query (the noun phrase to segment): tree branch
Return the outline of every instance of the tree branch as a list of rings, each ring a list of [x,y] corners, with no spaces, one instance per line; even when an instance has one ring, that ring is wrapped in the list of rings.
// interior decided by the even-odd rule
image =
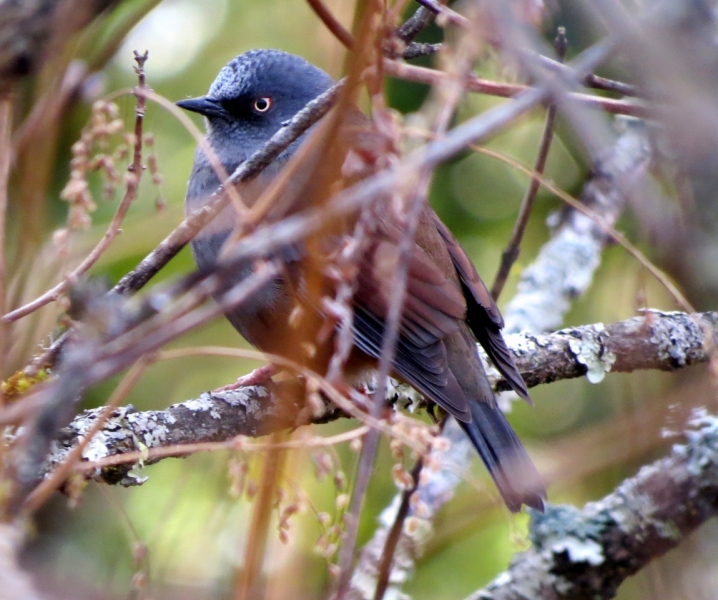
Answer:
[[[183,456],[198,450],[197,444],[229,441],[238,436],[255,437],[293,427],[302,408],[295,400],[304,395],[304,383],[294,380],[263,386],[250,386],[228,391],[210,392],[160,411],[137,412],[132,406],[117,409],[83,452],[83,462],[101,461],[102,468],[87,471],[88,476],[112,484],[135,485],[145,482],[134,470],[138,459],[148,464],[170,456]],[[704,348],[704,332],[710,331],[713,337],[718,337],[718,313],[712,312],[690,315],[678,312],[649,311],[645,315],[608,325],[596,324],[573,328],[546,335],[525,334],[509,336],[508,341],[520,371],[530,387],[545,383],[587,375],[590,381],[598,381],[608,372],[626,372],[649,369],[672,370],[709,361],[709,354]],[[63,460],[79,438],[87,433],[104,409],[100,408],[84,412],[63,430],[48,459],[46,473]],[[347,415],[340,410],[331,407],[316,423],[324,423]],[[495,379],[498,389],[509,389],[504,381]],[[390,395],[396,400],[402,393],[394,389]]]
[[[674,446],[670,455],[641,469],[635,477],[626,480],[613,492],[598,502],[590,503],[580,510],[570,506],[548,506],[544,515],[532,513],[531,534],[532,548],[514,557],[507,571],[500,574],[485,588],[470,596],[469,600],[582,599],[614,598],[619,585],[654,559],[678,545],[681,540],[718,512],[718,418],[701,412],[691,421],[692,429],[686,431],[687,443]]]

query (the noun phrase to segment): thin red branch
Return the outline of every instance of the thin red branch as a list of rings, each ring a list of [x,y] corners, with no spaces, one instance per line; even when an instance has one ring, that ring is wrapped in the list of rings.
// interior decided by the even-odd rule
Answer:
[[[354,39],[350,32],[338,21],[321,0],[307,0],[308,4],[333,35],[350,51],[354,45]]]
[[[634,100],[619,100],[577,93],[569,93],[570,98],[578,101],[584,106],[596,109],[600,109],[612,114],[623,114],[642,118],[646,118],[651,114],[647,104]],[[444,83],[446,75],[442,72],[390,59],[384,59],[385,70],[388,75],[432,86],[439,86]],[[467,91],[501,97],[511,98],[530,88],[530,86],[516,84],[500,83],[480,78],[474,75],[468,75],[466,85]]]

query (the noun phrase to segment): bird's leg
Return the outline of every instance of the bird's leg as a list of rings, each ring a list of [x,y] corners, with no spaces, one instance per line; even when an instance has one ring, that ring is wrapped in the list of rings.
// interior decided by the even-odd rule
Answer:
[[[258,368],[247,374],[238,378],[234,383],[218,388],[213,391],[219,392],[235,390],[242,387],[261,385],[266,384],[277,371],[276,367],[271,364]]]

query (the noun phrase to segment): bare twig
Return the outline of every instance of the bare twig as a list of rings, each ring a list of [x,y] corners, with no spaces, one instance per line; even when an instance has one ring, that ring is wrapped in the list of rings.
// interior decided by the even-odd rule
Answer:
[[[583,78],[582,84],[587,87],[616,93],[624,96],[635,97],[639,95],[636,87],[632,85],[598,76],[592,73]],[[541,55],[535,55],[541,65],[555,72],[562,73],[568,73],[567,67],[561,63],[548,57]]]
[[[434,123],[430,136],[440,138],[445,135],[452,117],[465,91],[466,76],[471,70],[472,63],[479,50],[476,31],[468,30],[456,47],[448,50],[454,55],[452,60],[447,60],[449,77],[446,85],[435,89],[433,96],[423,111],[430,115],[434,114]],[[387,536],[378,573],[376,590],[374,596],[375,600],[382,600],[386,591],[391,573],[393,560],[403,527],[409,512],[409,503],[411,495],[416,490],[423,465],[423,457],[419,457],[412,469],[413,484],[412,489],[404,490],[394,523]],[[417,193],[421,195],[422,202],[428,190],[430,171],[421,174]]]
[[[351,34],[333,15],[326,6],[322,0],[306,0],[312,9],[329,30],[348,50],[352,50],[354,44],[354,40]]]
[[[517,294],[508,305],[505,314],[507,332],[531,331],[536,332],[550,331],[563,322],[563,317],[575,297],[583,292],[591,283],[594,270],[598,267],[601,253],[608,239],[605,226],[612,226],[623,211],[631,185],[640,180],[650,160],[651,148],[646,136],[646,125],[639,121],[625,120],[623,124],[624,130],[609,156],[604,156],[582,193],[582,203],[602,216],[598,225],[595,219],[573,209],[554,218],[552,240],[543,247],[534,263],[523,272]],[[616,182],[631,183],[619,187]]]
[[[426,7],[420,6],[409,19],[406,20],[397,31],[397,37],[407,44],[411,43],[418,34],[432,23],[435,19],[435,13]]]
[[[540,187],[540,181],[536,178],[532,178],[522,202],[516,222],[506,250],[502,254],[501,262],[491,290],[492,297],[497,300],[508,278],[511,268],[519,256],[521,243],[533,206],[534,201]],[[544,172],[553,138],[557,109],[555,104],[551,104],[548,109],[534,169],[537,174],[542,175]],[[567,42],[564,28],[560,28],[554,44],[560,60],[565,56]]]
[[[430,166],[419,169],[404,181],[416,181],[415,185],[398,189],[395,193],[405,195],[402,204],[403,215],[397,215],[402,222],[402,237],[399,244],[399,257],[393,277],[394,286],[389,297],[387,316],[385,320],[377,379],[378,385],[374,393],[372,413],[377,418],[385,404],[385,394],[388,378],[392,368],[406,294],[407,268],[420,218],[424,206],[432,172]],[[423,118],[430,124],[433,135],[440,138],[446,133],[455,110],[463,95],[465,80],[478,49],[475,33],[470,30],[462,38],[454,52],[456,60],[447,62],[447,85],[436,89],[423,111]],[[349,512],[346,519],[347,525],[340,556],[340,576],[337,597],[342,598],[349,586],[351,579],[350,565],[354,555],[359,516],[363,499],[372,470],[374,455],[379,439],[378,432],[372,431],[366,435],[360,456]],[[378,589],[376,598],[381,598],[384,590]],[[393,556],[393,549],[389,546],[386,553]],[[417,474],[421,469],[421,463],[417,462]],[[401,528],[401,522],[396,527]]]
[[[8,199],[8,186],[11,160],[13,154],[11,144],[12,122],[12,99],[9,95],[5,96],[0,95],[0,314],[4,314],[6,303],[6,267],[5,256],[6,222]],[[6,344],[5,328],[4,324],[0,322],[0,376],[4,375]],[[2,394],[0,394],[0,407],[4,404]]]
[[[599,109],[612,114],[622,114],[637,117],[649,117],[649,108],[646,104],[636,100],[625,101],[577,93],[570,93],[569,96],[588,108]],[[386,58],[384,65],[387,74],[407,80],[434,86],[441,86],[446,76],[439,71],[415,65],[410,65]],[[480,78],[471,74],[467,79],[466,87],[468,91],[501,97],[513,97],[532,87],[518,84],[500,83]]]
[[[556,186],[544,177],[521,165],[507,156],[478,146],[470,146],[475,151],[502,160],[528,177],[538,179],[541,185],[560,199],[576,213],[588,218],[602,233],[605,240],[612,241],[619,245],[627,252],[665,289],[675,302],[678,308],[691,312],[695,311],[688,300],[666,274],[651,261],[632,243],[611,224],[618,218],[610,212],[614,207],[613,200],[602,196],[605,191],[602,186],[592,187],[593,176],[587,183],[582,196],[590,198],[595,194],[599,194],[599,201],[596,203],[577,200]],[[632,144],[625,138],[623,147],[617,147],[619,153],[627,152],[626,158],[630,158]],[[627,181],[627,187],[612,190],[620,195],[632,192],[632,181]],[[620,178],[622,174],[631,173],[619,170],[628,165],[621,165],[619,161],[612,165],[620,169],[614,173]],[[650,150],[646,139],[645,159],[649,160]],[[608,184],[609,177],[599,173],[598,178]],[[601,213],[604,209],[610,211],[605,218]],[[629,160],[640,160],[638,154]],[[643,168],[640,161],[633,166]],[[548,224],[555,225],[553,217]],[[635,176],[640,177],[640,173],[635,171]],[[606,163],[611,164],[610,158]],[[574,213],[569,212],[569,217]]]
[[[402,27],[399,32],[398,37],[406,42],[411,41],[419,31],[428,25],[438,15],[443,15],[449,22],[464,28],[470,26],[467,18],[448,7],[434,0],[417,0],[425,12],[420,14],[418,10]],[[638,96],[635,86],[604,78],[589,72],[583,79],[581,83],[588,87],[617,93],[626,96]],[[568,76],[569,72],[564,64],[549,57],[531,53],[526,53],[539,61],[541,65],[555,72]],[[500,40],[490,37],[488,41],[497,47],[501,46]],[[440,44],[433,48],[425,48],[426,53],[432,53],[439,50]],[[404,38],[402,30],[406,26],[406,32],[410,37]],[[413,58],[413,56],[404,56],[404,58]],[[434,18],[429,18],[430,14]]]
[[[61,365],[55,380],[35,394],[44,398],[37,412],[27,425],[14,454],[15,488],[7,510],[12,515],[18,515],[26,498],[38,482],[50,445],[59,429],[69,423],[76,405],[87,387],[121,371],[144,355],[160,348],[166,343],[244,301],[277,273],[276,265],[265,265],[217,299],[216,306],[203,307],[188,314],[172,315],[167,313],[168,322],[162,327],[156,327],[155,319],[151,318],[145,323],[133,328],[133,319],[129,318],[124,325],[129,331],[122,331],[109,340],[98,331],[76,339]],[[197,294],[197,300],[217,290],[220,284],[215,276],[213,286],[207,286]],[[119,320],[126,315],[117,315]],[[33,394],[27,399],[32,401]]]
[[[141,55],[135,52],[136,70],[139,80],[138,86],[134,91],[137,101],[135,111],[136,117],[135,122],[133,159],[128,168],[128,174],[125,180],[125,193],[102,239],[81,263],[71,273],[67,274],[64,280],[31,302],[8,313],[2,312],[2,323],[12,322],[29,314],[49,303],[55,301],[62,295],[89,270],[109,247],[120,231],[122,223],[130,207],[137,197],[140,182],[144,169],[142,162],[143,126],[146,98],[144,92],[146,88],[144,65],[147,59],[147,53]]]
[[[396,552],[407,517],[409,516],[412,496],[418,488],[421,474],[424,464],[424,460],[421,456],[416,462],[411,472],[412,486],[402,492],[399,507],[386,537],[378,567],[376,586],[374,594],[374,600],[382,600],[387,591],[392,570],[392,564],[395,559]]]
[[[448,22],[467,28],[471,28],[471,22],[464,16],[445,5],[435,0],[416,0],[420,5],[436,15],[441,15],[446,18]]]
[[[236,600],[251,600],[259,596],[258,582],[266,554],[270,519],[272,513],[279,475],[287,452],[280,448],[267,454],[263,464],[258,495],[254,504],[254,508],[245,546],[244,559],[242,568],[239,572],[235,596]],[[272,436],[274,442],[280,442],[279,433]]]

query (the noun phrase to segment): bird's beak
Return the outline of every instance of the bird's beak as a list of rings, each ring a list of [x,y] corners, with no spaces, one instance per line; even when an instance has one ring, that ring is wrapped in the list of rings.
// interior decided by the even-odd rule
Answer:
[[[210,97],[205,96],[201,97],[177,101],[176,105],[183,109],[197,113],[207,117],[216,116],[222,116],[226,113],[218,101]]]

